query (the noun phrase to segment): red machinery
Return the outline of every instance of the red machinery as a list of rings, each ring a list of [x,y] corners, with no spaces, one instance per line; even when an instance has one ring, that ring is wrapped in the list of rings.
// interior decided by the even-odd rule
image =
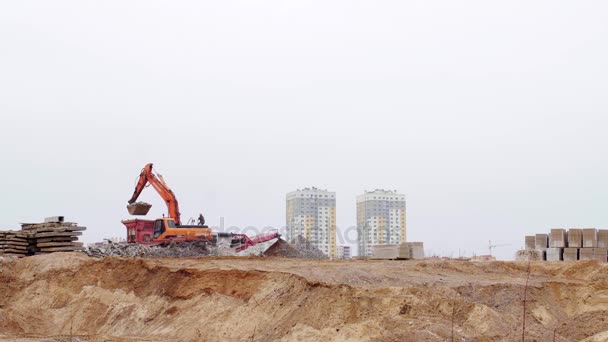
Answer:
[[[280,234],[277,231],[269,233],[256,235],[250,238],[246,235],[242,234],[232,234],[233,237],[241,239],[241,245],[235,246],[236,251],[239,252],[257,244],[265,242],[276,238],[280,238]]]
[[[154,228],[154,220],[131,219],[133,220],[126,220],[120,221],[125,225],[127,229],[127,242],[130,243],[153,244]]]

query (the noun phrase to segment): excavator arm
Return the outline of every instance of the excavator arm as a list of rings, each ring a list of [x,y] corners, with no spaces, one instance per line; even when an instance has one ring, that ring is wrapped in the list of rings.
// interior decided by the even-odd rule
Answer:
[[[153,164],[149,163],[143,168],[132,196],[127,203],[134,204],[145,187],[149,184],[153,187],[165,202],[167,206],[169,217],[174,218],[175,224],[179,226],[181,223],[178,202],[175,195],[166,183],[161,175],[153,173]]]

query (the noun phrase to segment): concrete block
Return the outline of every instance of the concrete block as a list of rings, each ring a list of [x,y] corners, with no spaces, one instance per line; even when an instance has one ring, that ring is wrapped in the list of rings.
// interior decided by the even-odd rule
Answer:
[[[576,248],[582,248],[583,246],[582,240],[583,238],[582,229],[572,228],[568,230],[567,239],[567,247]]]
[[[551,229],[549,237],[549,247],[554,248],[562,248],[566,247],[566,230],[564,229]]]
[[[596,260],[600,262],[605,263],[607,262],[608,252],[608,248],[593,248],[594,261],[595,260]]]
[[[544,250],[520,250],[516,252],[515,259],[517,261],[541,261],[546,260],[546,254]]]
[[[598,235],[597,247],[600,248],[608,248],[608,229],[601,229],[599,230],[598,231]]]
[[[372,245],[372,259],[424,259],[424,248],[422,242],[406,242],[399,244],[394,244]]]
[[[548,234],[536,234],[535,237],[535,249],[538,250],[546,250],[546,249],[548,246]]]
[[[387,244],[383,245],[372,245],[372,259],[397,259],[399,256],[399,250],[398,245],[394,244]]]
[[[579,260],[594,260],[594,249],[592,248],[580,248],[579,251]]]
[[[64,222],[64,216],[54,216],[52,217],[48,217],[44,219],[44,223],[60,223]]]
[[[546,260],[549,261],[562,261],[563,259],[563,248],[548,248],[546,251]]]
[[[563,260],[566,261],[575,261],[579,260],[578,253],[579,253],[579,249],[577,248],[564,248],[563,256]]]
[[[583,247],[586,248],[597,248],[597,229],[593,228],[585,228],[587,229],[582,229],[583,241]]]
[[[535,248],[535,236],[525,236],[525,249],[528,250],[534,250]]]

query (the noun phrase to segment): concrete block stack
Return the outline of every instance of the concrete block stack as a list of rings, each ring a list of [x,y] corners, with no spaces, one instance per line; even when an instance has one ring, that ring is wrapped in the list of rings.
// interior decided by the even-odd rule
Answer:
[[[551,229],[549,236],[549,247],[546,252],[546,261],[564,261],[563,257],[564,249],[566,246],[566,229]]]
[[[0,256],[11,256],[22,257],[28,255],[28,245],[27,234],[19,231],[0,231]]]
[[[404,242],[406,243],[394,244],[382,244],[372,246],[372,254],[371,259],[384,259],[388,260],[401,259],[424,259],[424,250],[422,242]]]
[[[564,261],[591,260],[596,260],[604,263],[608,261],[608,229],[598,230],[594,228],[578,228],[564,229],[559,228],[555,229],[551,229],[549,234],[539,234],[525,237],[525,250],[519,251],[516,255],[516,260],[529,260]]]

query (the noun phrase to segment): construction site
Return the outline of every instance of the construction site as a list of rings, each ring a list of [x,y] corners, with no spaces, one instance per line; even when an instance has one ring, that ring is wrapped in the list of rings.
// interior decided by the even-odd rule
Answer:
[[[608,342],[608,96],[608,1],[459,1],[285,0],[167,1],[0,0],[0,342],[387,342]]]
[[[608,267],[605,248],[601,257],[585,258],[585,251],[606,243],[603,231],[556,230],[526,238],[526,249],[517,253],[517,262],[486,261],[478,258],[425,258],[422,242],[373,245],[372,256],[349,259],[330,259],[303,236],[287,242],[277,231],[254,235],[214,231],[206,225],[202,213],[197,222],[182,223],[177,198],[162,176],[154,172],[152,164],[147,164],[141,171],[134,191],[127,205],[128,218],[123,221],[127,241],[84,245],[79,239],[87,227],[68,221],[62,216],[49,217],[38,223],[21,223],[21,230],[0,231],[0,340],[15,341],[300,341],[517,341],[608,341],[608,288]],[[147,186],[151,186],[167,204],[167,214],[153,221],[134,217],[147,215],[152,205],[136,201]],[[575,258],[568,258],[566,246],[581,247]],[[553,247],[560,256],[551,256]]]

